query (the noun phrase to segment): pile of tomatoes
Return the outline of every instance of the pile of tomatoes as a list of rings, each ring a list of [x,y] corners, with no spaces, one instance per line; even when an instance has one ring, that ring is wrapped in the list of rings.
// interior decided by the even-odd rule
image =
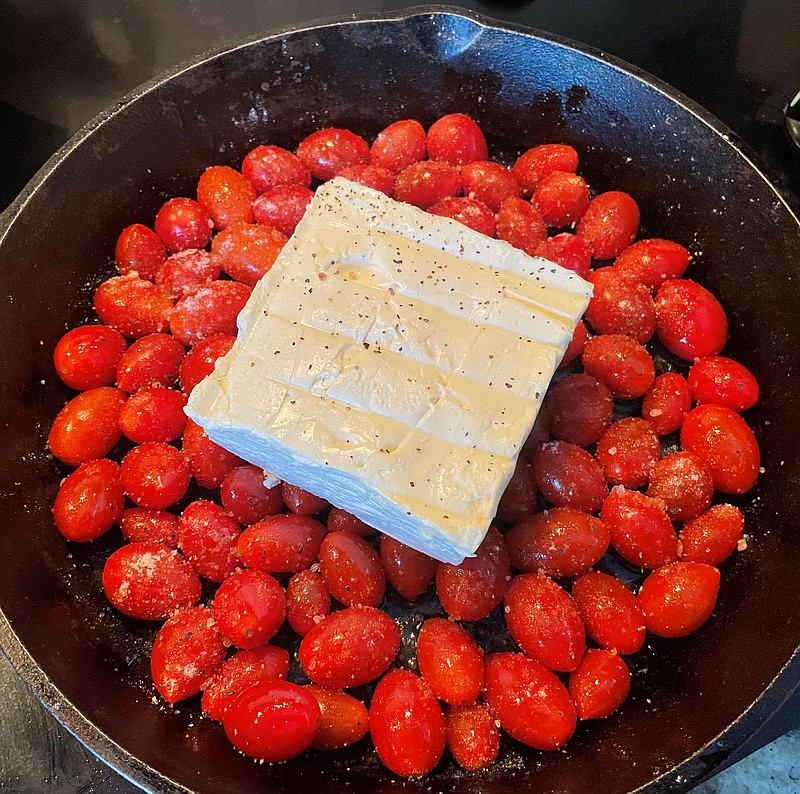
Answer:
[[[729,333],[725,310],[708,290],[684,276],[691,255],[680,243],[637,237],[640,213],[633,197],[615,190],[594,195],[578,172],[578,152],[568,145],[543,144],[523,152],[511,167],[489,160],[483,132],[468,116],[451,113],[425,129],[413,119],[391,123],[371,144],[350,130],[323,128],[301,141],[295,152],[264,144],[247,153],[240,170],[213,165],[198,178],[197,198],[172,198],[159,210],[152,229],[137,223],[121,231],[116,250],[117,275],[100,284],[93,299],[99,323],[72,329],[56,345],[55,367],[66,385],[80,392],[57,414],[48,441],[54,457],[75,469],[62,483],[54,504],[55,525],[69,541],[88,542],[116,527],[124,541],[108,558],[101,578],[110,604],[129,617],[163,622],[152,648],[152,676],[158,693],[170,704],[200,695],[202,713],[221,723],[233,746],[255,759],[280,763],[311,747],[333,752],[369,736],[380,759],[395,775],[425,776],[446,750],[469,771],[490,767],[499,755],[501,731],[535,749],[554,750],[568,742],[579,721],[606,717],[620,707],[631,689],[626,656],[641,650],[647,634],[679,638],[701,627],[715,608],[722,562],[744,544],[744,515],[723,498],[748,492],[759,477],[759,445],[742,415],[758,400],[758,384],[747,368],[721,354]],[[475,555],[460,565],[437,563],[296,486],[279,482],[215,444],[183,412],[188,394],[235,341],[237,315],[294,230],[318,184],[338,174],[575,270],[594,285],[594,297],[573,338],[488,534]],[[400,626],[382,607],[388,586],[409,606],[434,587],[441,614],[415,626],[415,653],[399,667]],[[484,653],[473,628],[491,615],[505,624],[515,651]],[[609,559],[640,576],[636,592],[609,572]],[[274,638],[290,630],[300,638],[296,664]],[[202,604],[203,580],[218,586],[212,598]]]

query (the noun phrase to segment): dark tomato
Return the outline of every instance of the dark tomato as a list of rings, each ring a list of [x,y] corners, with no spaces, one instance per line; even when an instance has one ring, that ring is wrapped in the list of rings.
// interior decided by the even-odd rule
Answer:
[[[391,772],[404,777],[417,777],[429,773],[436,765],[444,752],[446,739],[445,720],[440,705],[425,682],[409,671],[397,669],[386,674],[377,685],[371,702],[369,715],[371,736],[378,757]]]
[[[647,494],[665,504],[669,516],[675,521],[687,521],[700,515],[709,505],[713,496],[714,486],[711,475],[704,463],[695,455],[689,452],[675,452],[667,455],[656,463],[648,484]]]
[[[169,327],[176,338],[185,345],[193,345],[212,336],[222,334],[235,336],[237,332],[236,319],[250,296],[251,287],[240,282],[219,280],[202,285],[191,290],[177,303],[170,316]]]
[[[719,588],[720,574],[718,569],[704,563],[676,562],[653,571],[645,580],[637,594],[645,616],[647,630],[659,636],[672,638],[685,636],[695,631],[708,620],[715,606]]]
[[[222,582],[237,568],[236,543],[241,533],[240,525],[218,505],[207,500],[198,500],[189,504],[182,512],[179,522],[179,546],[186,558],[200,575],[213,582]]]
[[[336,689],[341,689],[360,686],[377,678],[386,671],[397,655],[400,645],[400,631],[394,620],[382,611],[369,606],[353,606],[328,615],[306,634],[300,644],[298,656],[304,672],[314,683]]]
[[[643,345],[654,335],[656,323],[655,305],[653,299],[648,291],[642,284],[627,280],[612,267],[605,267],[595,270],[588,279],[594,285],[594,292],[585,315],[586,319],[596,332],[602,334],[621,334],[629,337]]]
[[[380,558],[373,548],[361,537],[346,531],[328,532],[319,549],[320,571],[331,595],[346,606],[361,604],[377,607],[383,600],[386,579]]]
[[[120,359],[117,369],[117,386],[128,393],[132,393],[147,387],[169,387],[176,383],[180,366],[184,358],[185,348],[174,337],[164,333],[155,333],[140,338],[131,345]]]
[[[531,464],[521,456],[516,465],[515,470],[499,501],[497,513],[498,519],[507,523],[514,524],[533,513],[537,505],[537,493]]]
[[[663,436],[679,430],[691,407],[691,398],[689,386],[685,378],[676,372],[665,372],[655,378],[654,382],[644,395],[642,401],[642,417],[652,425],[657,435]]]
[[[55,418],[48,437],[48,445],[54,457],[71,466],[77,466],[88,461],[104,457],[115,447],[121,436],[119,425],[119,414],[126,397],[122,391],[111,387],[100,387],[80,393],[66,404]]]
[[[261,145],[247,153],[243,161],[241,170],[243,175],[251,182],[259,195],[278,185],[297,185],[308,188],[311,182],[311,176],[309,172],[299,159],[290,151],[274,145]]]
[[[126,494],[137,506],[154,509],[163,509],[174,504],[183,497],[188,487],[191,477],[189,466],[183,454],[174,447],[162,442],[148,442],[133,448],[124,458],[121,465],[121,480]]]
[[[436,590],[441,604],[450,617],[456,620],[476,621],[488,616],[491,612],[502,600],[507,590],[510,576],[510,562],[503,538],[495,527],[490,527],[486,537],[477,549],[474,557],[468,557],[459,565],[440,563],[437,568],[436,577]]]
[[[169,318],[174,306],[165,289],[132,273],[128,275],[113,277],[100,284],[94,295],[94,308],[102,323],[111,327],[130,338],[139,338],[148,334],[165,331],[169,326]]]
[[[627,490],[621,486],[617,486],[608,494],[601,511],[601,517],[610,529],[612,546],[626,561],[644,568],[656,568],[676,560],[678,555],[678,546],[677,535],[662,503],[635,490]]]
[[[563,369],[570,365],[577,357],[581,355],[585,346],[588,336],[586,325],[581,321],[576,326],[571,339],[563,356],[558,368]]]
[[[697,360],[689,370],[688,380],[693,400],[697,403],[704,404],[708,403],[722,405],[736,412],[745,411],[754,406],[758,400],[759,394],[758,382],[750,371],[741,364],[729,358],[721,356],[711,356]]]
[[[486,671],[485,698],[491,710],[505,731],[514,738],[536,749],[545,750],[555,750],[563,746],[574,733],[577,721],[575,707],[567,690],[555,674],[538,662],[516,653],[497,653],[486,656]]]
[[[427,148],[429,158],[434,161],[444,161],[456,166],[461,166],[474,161],[485,161],[487,157],[487,146],[485,138],[478,124],[468,116],[460,113],[453,113],[442,117],[432,124],[428,131],[427,138]]]
[[[340,177],[372,189],[380,191],[390,197],[394,197],[394,174],[390,171],[382,167],[372,164],[359,164],[343,169],[339,174]]]
[[[249,526],[269,516],[281,512],[283,501],[280,488],[276,486],[269,488],[264,485],[265,475],[261,468],[249,464],[231,469],[224,477],[220,487],[221,502],[226,511],[242,525]]]
[[[59,340],[54,351],[54,364],[58,375],[65,384],[73,389],[83,391],[104,386],[110,386],[115,381],[117,365],[127,346],[125,339],[116,329],[103,325],[85,325],[70,330]]]
[[[254,205],[254,215],[257,223],[272,227],[287,237],[291,236],[304,215],[309,204],[313,198],[313,191],[300,185],[280,185],[269,189],[257,199]]]
[[[418,121],[407,119],[392,123],[378,134],[371,148],[371,160],[372,164],[386,169],[392,173],[397,174],[406,167],[425,158],[427,153],[427,136],[423,127]]]
[[[640,650],[645,640],[646,634],[644,613],[635,595],[620,581],[614,577],[600,572],[587,572],[574,581],[572,589],[572,597],[581,613],[588,636],[599,645],[620,654],[632,654]]]
[[[549,238],[541,244],[537,254],[565,268],[575,272],[584,279],[588,278],[591,271],[591,252],[587,243],[581,238],[574,234],[568,233],[562,233]]]
[[[171,300],[177,301],[193,288],[217,279],[221,271],[221,263],[219,257],[204,250],[192,249],[187,249],[170,256],[159,271],[155,280],[157,285],[166,290]]]
[[[198,202],[207,210],[218,230],[223,230],[235,223],[240,222],[250,224],[254,221],[252,205],[256,197],[256,190],[248,179],[241,173],[227,166],[211,166],[205,170],[198,180],[197,191]]]
[[[179,382],[184,393],[188,396],[196,385],[214,370],[216,360],[229,352],[235,341],[236,337],[231,335],[215,335],[207,338],[198,343],[187,352],[179,368]]]
[[[614,406],[612,395],[608,387],[595,377],[584,373],[576,373],[565,377],[550,387],[545,398],[548,407],[550,419],[550,432],[553,439],[567,442],[582,447],[588,447],[597,442],[606,430],[611,426]]]
[[[503,201],[496,218],[496,236],[531,256],[536,256],[547,235],[545,223],[537,209],[519,197],[509,197]]]
[[[299,571],[310,566],[317,560],[321,544],[327,533],[325,526],[317,520],[307,516],[287,514],[278,514],[266,518],[254,524],[245,530],[240,537],[237,546],[239,557],[245,566],[272,573],[287,573]]]
[[[540,573],[557,578],[575,576],[588,570],[605,555],[610,542],[610,532],[601,520],[584,512],[567,508],[554,508],[530,516],[515,524],[505,537],[512,566],[527,573]]]
[[[370,162],[370,148],[364,139],[349,130],[334,128],[326,128],[314,132],[301,141],[297,148],[297,156],[313,177],[323,181],[331,179],[345,168],[358,164]]]
[[[322,577],[318,572],[310,569],[304,569],[293,575],[289,581],[287,588],[286,611],[287,620],[294,631],[299,635],[303,637],[330,613],[331,605],[330,595]]]
[[[581,218],[589,204],[589,188],[585,181],[577,174],[563,171],[553,171],[540,179],[533,194],[532,202],[538,209],[547,225],[551,227],[565,227]]]
[[[744,514],[737,508],[728,504],[719,504],[711,507],[705,512],[685,524],[680,533],[681,548],[679,557],[681,561],[703,563],[715,566],[727,559],[737,548],[744,535],[745,523]]]
[[[754,486],[759,475],[760,463],[760,453],[758,443],[752,430],[740,415],[725,406],[702,405],[695,408],[686,416],[681,431],[681,444],[684,449],[697,455],[706,465],[711,474],[716,489],[726,494],[744,494]]]
[[[115,551],[106,561],[102,575],[103,587],[107,598],[116,609],[131,617],[146,620],[164,619],[178,609],[195,605],[201,596],[201,584],[198,576],[178,551],[163,544],[150,542],[140,542],[125,545]]]
[[[211,251],[217,256],[224,271],[233,279],[253,287],[265,273],[269,271],[287,241],[287,236],[277,229],[267,225],[236,222],[229,225],[214,238]]]
[[[673,354],[687,361],[693,361],[697,358],[716,355],[723,349],[728,337],[728,322],[724,309],[716,298],[705,288],[693,281],[681,279],[673,279],[664,282],[657,292],[655,301],[656,313],[656,332],[663,345]]]
[[[496,761],[500,747],[500,732],[488,705],[483,701],[450,708],[446,715],[446,730],[447,746],[456,762],[465,769],[475,771],[489,767]]]
[[[630,692],[630,673],[623,659],[614,652],[603,649],[589,649],[576,670],[569,675],[569,691],[573,698],[579,718],[583,720],[607,717],[619,708],[627,698]]]
[[[72,541],[90,541],[105,533],[122,517],[124,506],[124,496],[117,463],[107,459],[99,459],[83,463],[62,481],[53,506],[54,517],[56,526],[63,536]]]
[[[628,488],[639,488],[647,483],[659,460],[661,450],[659,439],[649,422],[637,417],[626,417],[613,424],[598,441],[595,455],[603,469],[607,482],[612,485],[622,485]]]
[[[213,612],[218,631],[226,641],[240,648],[251,649],[267,643],[279,630],[286,617],[286,594],[282,586],[269,574],[256,570],[240,570],[233,573],[223,581],[216,593],[213,604]]]
[[[482,691],[484,680],[484,668],[483,651],[465,629],[455,622],[442,618],[430,618],[423,623],[417,639],[416,654],[420,674],[436,697],[451,705],[456,705],[473,702]]]
[[[563,144],[543,144],[528,150],[519,156],[512,169],[512,173],[517,177],[524,195],[532,195],[541,180],[547,175],[556,171],[574,173],[578,167],[579,160],[577,151],[573,147]]]
[[[614,262],[614,266],[625,278],[642,284],[653,293],[665,280],[681,278],[689,263],[690,255],[687,249],[676,243],[662,239],[645,239],[634,243],[621,252]]]
[[[549,577],[532,574],[520,574],[512,580],[505,598],[505,618],[510,634],[525,654],[552,670],[570,672],[576,669],[585,651],[586,637],[582,619],[577,607],[568,593]]]
[[[460,174],[457,168],[445,162],[427,161],[421,161],[410,164],[397,174],[395,181],[395,196],[398,201],[405,202],[426,210],[442,199],[457,195],[462,190],[462,182]]]
[[[589,453],[576,445],[561,441],[554,441],[540,445],[533,458],[534,475],[538,489],[547,500],[556,507],[568,507],[591,513],[599,511],[607,492],[607,487],[601,466]]]
[[[304,688],[313,695],[317,701],[321,712],[321,720],[315,737],[311,745],[314,749],[327,750],[336,750],[352,745],[364,737],[369,729],[369,718],[367,709],[363,702],[341,691],[310,684]]]
[[[129,397],[120,410],[119,425],[125,436],[135,443],[154,442],[170,442],[180,438],[185,428],[187,418],[183,411],[186,404],[186,396],[180,392],[164,388],[144,388]]]
[[[412,602],[425,592],[435,577],[438,564],[436,560],[423,553],[403,544],[387,535],[382,535],[380,542],[380,554],[387,579],[396,592],[407,600]]]
[[[188,249],[204,249],[209,242],[213,228],[213,220],[204,206],[189,198],[182,197],[168,200],[159,211],[156,217],[154,227],[156,233],[166,246],[173,253]]]
[[[155,510],[147,508],[134,507],[125,509],[119,522],[121,531],[126,540],[130,542],[151,542],[162,543],[172,548],[176,548],[178,543],[178,516],[165,510]]]
[[[137,223],[124,228],[116,242],[115,259],[117,268],[121,275],[125,275],[131,272],[136,272],[140,277],[149,281],[154,281],[166,258],[166,247],[157,234],[146,226]]]
[[[308,491],[284,481],[280,486],[284,503],[292,513],[299,515],[313,515],[327,508],[329,504],[326,500],[316,496]]]
[[[550,427],[550,416],[549,405],[545,399],[541,406],[531,431],[523,446],[520,457],[525,460],[532,461],[534,456],[540,445],[550,440],[551,436]]]
[[[329,511],[326,523],[329,532],[340,531],[346,531],[361,537],[366,537],[375,533],[376,530],[352,514],[339,508],[333,507]]]
[[[211,489],[219,487],[229,471],[245,463],[242,459],[218,445],[209,438],[202,427],[189,420],[184,431],[182,448],[187,460],[192,475],[197,483],[202,487]]]
[[[589,244],[594,259],[606,260],[616,257],[633,242],[638,231],[640,216],[638,205],[629,194],[619,191],[610,191],[598,195],[590,201],[587,209],[580,219],[575,232]]]
[[[494,237],[496,225],[494,213],[483,203],[475,199],[464,197],[448,197],[441,200],[429,209],[430,214],[449,218],[457,221],[475,231],[490,237]]]
[[[461,170],[464,194],[483,203],[494,213],[498,212],[504,200],[510,197],[519,197],[520,189],[518,181],[508,168],[498,163],[491,161],[474,161],[463,166]]]
[[[615,397],[622,399],[634,399],[643,396],[653,384],[655,377],[655,371],[653,359],[645,348],[634,340],[622,335],[605,335],[593,336],[587,341],[582,356],[585,371],[603,381]]]

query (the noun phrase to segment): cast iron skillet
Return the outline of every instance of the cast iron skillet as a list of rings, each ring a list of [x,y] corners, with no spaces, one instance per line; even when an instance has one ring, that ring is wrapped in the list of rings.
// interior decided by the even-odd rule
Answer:
[[[749,550],[726,564],[716,616],[701,632],[685,640],[653,643],[634,662],[634,694],[619,716],[580,728],[565,753],[541,754],[510,745],[499,768],[484,776],[466,775],[444,762],[427,781],[407,783],[410,792],[623,792],[649,785],[651,791],[681,791],[722,762],[793,690],[798,680],[800,553],[796,532],[800,477],[797,437],[800,400],[795,311],[800,301],[800,230],[797,217],[727,130],[694,104],[647,75],[584,47],[435,6],[377,19],[350,19],[279,33],[193,62],[144,86],[90,123],[50,160],[0,221],[0,269],[4,284],[0,325],[5,355],[0,396],[2,529],[0,533],[0,640],[13,662],[41,699],[85,744],[128,778],[151,790],[213,792],[384,792],[397,786],[375,760],[360,753],[311,754],[279,767],[259,767],[234,752],[217,725],[198,719],[194,706],[169,710],[156,705],[147,677],[149,628],[115,614],[102,597],[98,574],[118,535],[87,546],[68,545],[53,530],[50,507],[64,469],[46,455],[45,440],[53,415],[70,396],[52,371],[51,350],[65,329],[88,319],[93,286],[110,272],[115,236],[129,222],[150,222],[165,197],[192,194],[199,172],[211,163],[237,164],[252,145],[266,141],[289,147],[317,127],[344,126],[371,137],[389,120],[412,116],[427,124],[444,112],[463,111],[478,119],[494,148],[512,158],[521,149],[545,140],[571,143],[582,152],[582,172],[594,189],[620,188],[636,196],[642,211],[642,233],[683,241],[697,254],[690,274],[720,295],[731,317],[730,353],[754,369],[764,391],[760,405],[748,415],[763,447],[765,472],[755,494],[743,501],[751,541]]]

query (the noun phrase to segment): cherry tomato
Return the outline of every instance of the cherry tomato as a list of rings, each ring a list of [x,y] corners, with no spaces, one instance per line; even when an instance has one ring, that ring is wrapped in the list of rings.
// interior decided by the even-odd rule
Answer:
[[[416,601],[427,589],[435,577],[438,564],[436,560],[421,552],[417,551],[386,535],[382,535],[380,542],[380,553],[386,576],[389,582],[399,595],[409,601]]]
[[[696,361],[689,370],[688,380],[693,400],[697,403],[704,404],[708,403],[722,405],[739,413],[747,410],[755,405],[759,396],[759,389],[757,381],[751,372],[741,364],[729,358],[721,356],[710,356]]]
[[[398,173],[395,180],[395,195],[397,200],[408,203],[423,209],[428,209],[442,199],[459,194],[462,188],[462,182],[460,174],[457,168],[445,162],[429,161],[413,162]]]
[[[654,382],[644,395],[642,401],[642,417],[648,421],[659,436],[663,436],[674,432],[680,428],[685,417],[691,408],[691,398],[689,386],[685,378],[676,372],[665,372],[655,378]]]
[[[608,494],[601,510],[601,517],[610,529],[612,547],[628,562],[646,568],[657,568],[676,560],[678,555],[677,535],[662,503],[635,490],[627,490],[621,486],[617,486]]]
[[[577,170],[579,161],[578,153],[573,147],[562,144],[544,144],[532,148],[523,153],[517,160],[511,170],[518,180],[524,195],[532,195],[541,180],[549,174],[556,171],[573,173]]]
[[[61,483],[53,508],[55,523],[61,534],[69,540],[82,542],[93,540],[106,532],[122,517],[124,506],[124,494],[120,480],[118,464],[108,459],[99,459],[83,463]]]
[[[630,692],[630,673],[623,659],[614,652],[603,649],[589,649],[576,670],[569,675],[569,690],[574,700],[578,716],[581,720],[604,718],[616,711],[626,700]]]
[[[621,334],[629,337],[642,344],[646,343],[655,333],[656,318],[654,301],[647,289],[640,283],[627,280],[613,267],[606,267],[595,270],[588,279],[594,285],[594,292],[584,317],[598,334]]]
[[[280,486],[284,503],[292,513],[299,515],[313,515],[327,508],[329,504],[326,500],[316,496],[305,490],[284,481]]]
[[[686,562],[676,562],[653,571],[639,589],[638,597],[644,612],[647,629],[658,636],[673,638],[685,636],[695,631],[710,617],[715,605],[719,588],[720,574],[718,569],[704,563]]]
[[[577,357],[581,355],[585,346],[588,336],[586,325],[581,321],[576,326],[569,344],[557,369],[563,369],[570,365]]]
[[[428,131],[427,138],[428,157],[433,161],[443,160],[457,167],[475,161],[485,161],[487,157],[487,145],[484,136],[477,123],[468,116],[460,113],[453,113],[442,117],[432,124]]]
[[[155,279],[155,283],[165,289],[172,301],[177,301],[195,287],[217,279],[221,273],[222,264],[218,256],[203,250],[193,249],[187,249],[171,255],[164,263]]]
[[[607,482],[612,485],[622,485],[628,488],[639,488],[647,483],[659,460],[661,450],[659,439],[649,422],[637,417],[626,417],[613,424],[598,441],[595,455],[603,469]]]
[[[330,595],[322,577],[318,572],[310,569],[304,569],[293,575],[289,581],[287,588],[286,611],[287,620],[294,631],[299,635],[303,637],[330,613],[331,605]]]
[[[500,743],[500,735],[494,717],[486,703],[479,702],[449,708],[446,717],[446,732],[447,746],[456,762],[465,769],[475,771],[488,768],[495,762],[499,753]]]
[[[477,549],[474,557],[468,557],[459,565],[440,563],[437,568],[436,577],[436,591],[442,606],[452,619],[467,621],[476,621],[488,616],[491,612],[502,600],[507,590],[510,577],[510,563],[504,540],[496,528],[490,527],[486,537]]]
[[[575,272],[584,279],[588,278],[591,271],[591,252],[587,243],[581,238],[574,234],[568,233],[562,233],[549,238],[542,243],[537,254],[565,268]]]
[[[283,762],[300,754],[310,745],[316,735],[321,717],[317,700],[304,688],[286,681],[273,680],[261,682],[247,689],[229,705],[223,717],[223,724],[226,735],[233,745],[244,754],[258,760],[273,763]]]
[[[251,287],[255,285],[265,273],[269,271],[280,253],[287,239],[286,235],[277,229],[261,223],[257,224],[235,222],[230,224],[213,239],[212,251],[218,257],[224,271],[233,279]]]
[[[394,197],[394,174],[389,170],[373,164],[359,164],[343,169],[338,176],[356,183],[381,192],[390,197]]]
[[[203,693],[201,707],[204,714],[217,721],[221,721],[233,701],[246,690],[259,683],[279,679],[286,679],[289,669],[289,653],[281,647],[270,645],[262,645],[256,648],[241,650],[226,660],[220,668],[202,684]]]
[[[301,641],[298,656],[304,672],[314,683],[336,689],[341,689],[360,686],[374,680],[386,671],[397,655],[400,645],[400,631],[395,621],[382,611],[369,606],[353,606],[330,614],[311,629]]]
[[[416,650],[419,672],[436,697],[452,705],[456,705],[473,702],[482,691],[484,679],[483,651],[463,627],[452,621],[441,618],[430,618],[423,623],[418,636]]]
[[[179,301],[170,315],[169,326],[174,336],[185,345],[193,345],[212,336],[223,334],[235,336],[237,332],[236,320],[251,294],[251,287],[239,282],[218,280],[194,288]]]
[[[382,602],[385,590],[385,576],[380,557],[363,538],[345,531],[327,533],[319,549],[320,571],[331,595],[346,606],[361,604],[377,607]]]
[[[196,482],[202,487],[211,489],[219,487],[227,474],[233,469],[245,463],[242,459],[218,445],[209,438],[202,427],[189,420],[184,431],[182,448],[188,462],[190,471]]]
[[[575,579],[572,589],[572,596],[582,616],[587,634],[595,642],[602,647],[620,654],[630,654],[638,652],[644,643],[646,634],[644,613],[636,597],[624,584],[614,577],[600,572],[588,572]]]
[[[695,408],[686,416],[681,431],[681,444],[684,449],[697,455],[706,465],[711,474],[716,489],[726,494],[744,494],[755,485],[760,470],[760,453],[758,443],[752,430],[739,414],[724,406],[702,405]]]
[[[521,456],[516,465],[515,470],[499,501],[497,513],[497,518],[507,523],[515,524],[536,511],[537,504],[537,493],[532,470],[532,464]]]
[[[444,751],[446,738],[445,721],[440,705],[425,682],[407,670],[395,669],[386,674],[377,685],[371,703],[369,715],[371,735],[377,755],[386,767],[395,774],[405,777],[415,777],[427,774],[436,766]]]
[[[588,570],[605,555],[610,542],[610,532],[601,520],[584,512],[568,508],[553,508],[532,515],[515,524],[505,537],[512,565],[519,570],[530,573],[540,573],[557,578],[575,576]]]
[[[188,487],[191,477],[188,464],[183,454],[174,447],[162,442],[148,442],[133,448],[124,458],[121,465],[121,481],[126,494],[137,506],[154,509],[163,509],[174,504],[183,497]]]
[[[111,387],[100,387],[80,393],[66,404],[55,418],[48,437],[48,446],[55,457],[68,465],[77,466],[88,461],[104,457],[115,447],[121,436],[118,419],[120,410],[125,400],[125,394],[119,390]]]
[[[534,574],[520,574],[512,580],[505,598],[505,618],[510,634],[525,654],[552,670],[570,672],[576,669],[585,651],[586,639],[583,622],[577,607],[568,593],[550,578]]]
[[[265,475],[261,468],[248,464],[231,469],[225,476],[220,487],[220,495],[223,506],[228,513],[241,524],[248,526],[282,511],[283,501],[280,488],[276,486],[269,488],[264,485]]]
[[[154,442],[170,442],[180,438],[185,428],[187,418],[183,411],[186,404],[186,396],[175,390],[163,388],[144,388],[129,397],[122,407],[119,414],[119,425],[125,436],[135,443]]]
[[[486,656],[486,671],[485,698],[492,712],[510,736],[538,750],[556,750],[565,744],[574,732],[577,721],[575,707],[567,689],[555,675],[540,663],[516,653],[496,653]]]
[[[371,163],[375,165],[386,169],[395,175],[408,166],[425,158],[427,154],[427,136],[424,129],[420,123],[414,120],[407,119],[396,121],[388,126],[378,134],[371,148]]]
[[[213,228],[213,221],[207,210],[199,203],[189,198],[172,198],[165,203],[156,216],[154,228],[156,233],[166,246],[173,253],[188,249],[204,249],[209,242]]]
[[[584,373],[576,373],[565,377],[550,387],[545,398],[549,412],[551,437],[557,440],[563,441],[582,447],[587,447],[597,442],[612,423],[614,406],[613,397],[608,387],[595,377]]]
[[[115,551],[106,561],[102,575],[103,587],[107,598],[116,609],[131,617],[146,620],[164,619],[180,608],[190,607],[197,603],[201,595],[201,584],[198,576],[178,551],[163,544],[151,542],[138,542],[125,545]]]
[[[117,365],[127,346],[125,339],[116,329],[102,325],[86,325],[77,327],[67,332],[58,342],[54,351],[54,363],[57,373],[63,382],[71,388],[82,391],[105,386],[110,386],[115,380]]]
[[[494,213],[483,203],[475,199],[464,197],[446,197],[438,202],[428,210],[431,214],[444,217],[450,218],[459,222],[475,231],[490,237],[494,237],[496,225]]]
[[[576,233],[588,243],[595,259],[605,260],[615,258],[632,243],[638,231],[640,216],[638,205],[629,194],[619,191],[610,191],[598,195],[590,201],[588,207],[578,222]]]
[[[174,385],[178,377],[179,368],[184,358],[185,348],[173,337],[164,333],[153,333],[138,339],[131,345],[120,359],[117,369],[117,384],[119,388],[131,394],[146,387],[168,387]]]
[[[149,281],[154,281],[166,258],[166,247],[157,234],[147,227],[137,223],[124,228],[116,242],[115,259],[117,268],[121,275],[126,275],[131,272],[136,272],[140,277]]]
[[[310,684],[305,686],[306,691],[311,693],[317,701],[321,712],[321,718],[316,735],[311,745],[314,749],[327,750],[336,750],[352,745],[364,737],[369,729],[369,718],[367,709],[363,702],[343,692]]]
[[[585,371],[603,381],[615,397],[622,399],[635,399],[644,395],[653,384],[655,377],[655,370],[653,360],[647,350],[636,341],[625,336],[614,334],[593,336],[587,341],[582,357]]]
[[[179,547],[187,559],[201,576],[215,582],[223,582],[237,568],[236,543],[241,533],[240,525],[217,504],[204,500],[198,500],[189,504],[182,512],[179,522]]]
[[[297,185],[308,188],[311,182],[311,176],[309,172],[299,159],[291,152],[283,148],[272,145],[261,145],[247,153],[242,163],[241,172],[253,185],[259,195],[278,185]]]
[[[744,535],[745,521],[743,514],[738,508],[728,504],[719,504],[711,507],[705,512],[689,521],[684,525],[680,533],[681,548],[679,556],[680,561],[701,563],[716,566],[729,557],[737,547]]]
[[[375,533],[375,529],[368,525],[352,514],[339,508],[332,507],[329,513],[326,521],[326,525],[329,532],[340,531],[346,531],[361,537],[366,537]]]
[[[278,514],[266,518],[245,529],[239,539],[237,546],[238,555],[245,566],[272,573],[295,572],[308,567],[316,561],[323,540],[327,533],[324,525],[311,517],[288,514]]]
[[[537,208],[548,226],[560,228],[565,227],[581,218],[589,204],[589,188],[585,181],[577,174],[563,171],[553,171],[540,179],[533,194],[532,202]]]
[[[669,352],[687,361],[719,354],[728,339],[728,321],[724,309],[714,295],[696,282],[683,279],[672,279],[664,282],[658,290],[655,300],[656,316],[656,331],[659,339]]]
[[[269,189],[255,201],[253,208],[256,222],[273,228],[287,237],[291,236],[305,213],[308,206],[313,198],[313,191],[300,185],[279,185]]]
[[[652,292],[658,289],[665,280],[681,278],[689,263],[690,255],[687,249],[676,243],[662,239],[646,239],[635,242],[620,253],[614,262],[614,266],[625,278],[642,284]]]
[[[474,161],[463,166],[461,170],[464,194],[468,197],[479,201],[487,206],[494,213],[498,212],[504,200],[510,197],[519,197],[520,189],[518,181],[508,168],[498,163],[491,161]]]
[[[169,326],[169,318],[174,306],[166,291],[161,287],[139,277],[134,273],[124,276],[116,276],[105,281],[96,289],[94,297],[94,308],[101,322],[115,329],[122,334],[131,338],[139,338],[148,334],[165,331]]]
[[[241,173],[227,166],[211,166],[205,170],[199,179],[197,189],[197,202],[206,209],[213,220],[214,226],[219,230],[223,230],[238,222],[250,224],[254,222],[252,205],[256,197],[256,190],[248,179]]]
[[[313,177],[326,182],[345,168],[357,164],[370,162],[370,148],[364,139],[349,130],[334,128],[326,128],[314,132],[301,141],[297,148],[297,156]]]
[[[591,513],[598,511],[607,493],[607,486],[600,464],[589,453],[573,444],[561,441],[553,441],[541,445],[534,455],[533,464],[534,475],[538,489],[547,500],[556,507],[568,507]]]
[[[240,648],[251,649],[267,643],[277,632],[283,624],[286,614],[286,593],[279,583],[269,574],[256,570],[239,570],[229,575],[222,583],[216,593],[213,605],[213,612],[218,631],[226,641]]]
[[[216,360],[229,352],[235,341],[236,337],[231,335],[215,335],[207,338],[199,342],[187,352],[179,368],[179,379],[183,392],[188,396],[199,382],[213,371]]]
[[[714,486],[711,475],[704,463],[695,455],[689,452],[675,452],[667,455],[656,463],[649,481],[647,491],[648,495],[664,503],[671,519],[678,521],[687,521],[700,515],[709,505],[713,496]]]
[[[177,548],[178,540],[178,526],[179,520],[177,516],[165,510],[155,510],[147,508],[133,507],[124,510],[119,522],[121,531],[126,540],[130,542],[154,542],[163,544],[172,548]]]
[[[536,256],[547,235],[545,223],[537,209],[519,197],[509,197],[503,201],[496,217],[496,235],[498,239],[503,240],[531,256]]]

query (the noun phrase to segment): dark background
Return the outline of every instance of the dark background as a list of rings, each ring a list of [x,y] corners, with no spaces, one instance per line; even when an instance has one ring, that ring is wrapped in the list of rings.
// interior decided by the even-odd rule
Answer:
[[[324,17],[403,9],[408,3],[335,0],[278,3],[273,0],[143,0],[139,2],[120,0],[0,0],[0,208],[5,207],[51,154],[95,114],[159,71],[203,52],[279,28]],[[783,137],[781,108],[800,90],[800,3],[792,0],[743,0],[739,2],[637,0],[541,0],[526,3],[507,0],[490,3],[471,2],[458,5],[500,19],[537,28],[581,41],[626,60],[658,76],[709,109],[754,149],[777,183],[800,199],[800,158]],[[133,792],[137,790],[90,756],[39,705],[0,654],[0,792]],[[800,723],[800,703],[796,698],[741,751],[740,755]],[[91,207],[86,207],[86,222],[91,224]]]

